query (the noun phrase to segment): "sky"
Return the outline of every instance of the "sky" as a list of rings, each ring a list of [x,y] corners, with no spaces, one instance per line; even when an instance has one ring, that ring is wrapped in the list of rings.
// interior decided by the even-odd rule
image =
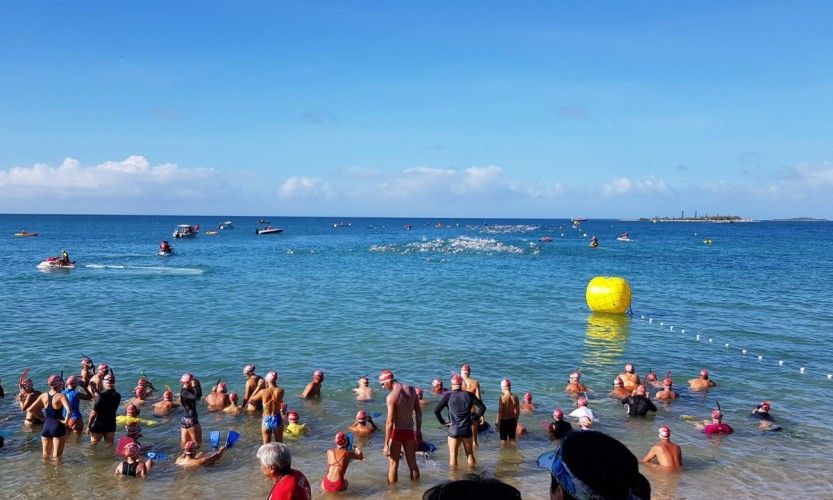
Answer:
[[[755,218],[833,216],[833,3],[756,1],[671,3],[647,2],[254,2],[35,2],[13,1],[0,4],[0,213],[53,213],[561,218],[573,216],[615,218],[702,213],[735,214]]]

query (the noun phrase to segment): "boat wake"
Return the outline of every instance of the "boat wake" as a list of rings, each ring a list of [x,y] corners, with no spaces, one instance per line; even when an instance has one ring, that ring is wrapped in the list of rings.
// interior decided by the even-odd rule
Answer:
[[[540,225],[517,224],[515,225],[492,225],[486,226],[474,225],[470,225],[466,227],[467,230],[484,234],[500,234],[525,233],[537,231],[541,229]]]
[[[368,250],[378,253],[398,253],[402,254],[421,253],[456,254],[469,252],[490,254],[501,253],[523,254],[524,250],[516,246],[503,243],[491,238],[477,238],[465,236],[461,236],[445,240],[439,238],[432,240],[425,240],[403,244],[372,245]]]
[[[137,274],[163,274],[186,275],[199,275],[204,273],[204,270],[199,268],[172,267],[162,266],[142,266],[128,265],[106,264],[87,264],[84,268],[92,269],[122,271],[126,271]]]

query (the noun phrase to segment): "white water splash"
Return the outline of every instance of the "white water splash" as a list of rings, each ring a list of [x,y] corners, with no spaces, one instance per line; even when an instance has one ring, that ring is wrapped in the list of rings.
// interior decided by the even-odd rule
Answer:
[[[83,267],[90,269],[111,270],[123,270],[142,273],[176,274],[187,275],[197,275],[205,273],[203,269],[195,268],[168,267],[162,266],[139,266],[108,264],[88,264]]]
[[[432,240],[424,240],[417,242],[413,242],[402,245],[396,244],[373,245],[368,249],[372,252],[383,253],[387,252],[404,254],[417,253],[429,253],[456,254],[468,252],[492,254],[497,253],[503,253],[524,254],[524,249],[489,238],[480,238],[465,236],[460,236],[446,240],[439,238]]]

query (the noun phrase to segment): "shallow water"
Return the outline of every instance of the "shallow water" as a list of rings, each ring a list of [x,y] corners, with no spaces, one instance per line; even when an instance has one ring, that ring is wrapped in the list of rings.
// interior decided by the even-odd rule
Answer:
[[[596,427],[623,440],[640,459],[655,439],[657,426],[668,423],[684,452],[686,471],[670,475],[643,468],[659,498],[830,496],[833,489],[831,425],[822,406],[833,386],[825,376],[833,371],[831,227],[830,223],[671,224],[589,220],[579,232],[562,220],[471,220],[351,219],[351,227],[331,227],[342,219],[304,218],[270,219],[287,230],[281,235],[255,236],[256,218],[231,217],[237,228],[183,242],[169,237],[177,223],[200,223],[204,230],[228,218],[178,217],[4,216],[0,216],[0,302],[0,339],[3,343],[0,377],[9,396],[0,401],[0,429],[8,443],[0,452],[0,478],[5,498],[40,496],[153,497],[190,494],[213,498],[266,496],[271,485],[260,477],[254,453],[259,442],[257,417],[229,419],[201,412],[204,430],[237,428],[245,437],[215,468],[184,473],[163,462],[146,482],[114,479],[111,473],[117,462],[110,449],[70,442],[61,468],[41,461],[39,435],[22,432],[21,415],[14,406],[15,380],[26,366],[40,389],[49,373],[76,371],[82,352],[115,368],[119,390],[125,395],[143,370],[158,387],[175,383],[185,369],[196,373],[207,387],[223,376],[233,391],[243,389],[242,365],[255,362],[259,372],[277,369],[291,405],[314,430],[309,436],[290,442],[294,463],[317,487],[333,434],[351,421],[358,408],[351,391],[358,376],[391,367],[400,380],[427,387],[434,376],[447,378],[466,361],[483,385],[491,422],[501,377],[511,376],[515,392],[533,391],[541,411],[521,419],[531,431],[515,449],[501,449],[494,433],[482,436],[478,470],[517,485],[528,499],[547,495],[548,474],[535,468],[535,458],[550,447],[541,427],[555,405],[567,408],[572,401],[561,392],[570,371],[581,367],[585,384],[599,392],[590,401],[599,420]],[[449,477],[444,435],[428,407],[423,431],[441,450],[423,465],[422,485],[388,489],[379,437],[366,444],[367,460],[349,466],[350,496],[418,497],[424,488]],[[682,397],[646,420],[627,420],[619,404],[604,398],[624,361],[634,361],[638,372],[670,370]],[[594,275],[622,275],[633,285],[633,318],[590,315],[583,300],[586,284]],[[722,439],[707,439],[680,416],[706,417],[717,399],[736,433]],[[144,428],[144,441],[174,455],[179,433],[175,417]],[[747,413],[761,400],[770,399],[782,433],[762,435]],[[327,373],[322,402],[303,402],[296,397],[316,367]],[[66,247],[79,266],[70,272],[39,272],[35,265]],[[706,395],[690,393],[683,386],[705,365],[720,386]],[[157,244],[166,237],[175,248],[174,257],[156,257]],[[21,227],[42,233],[36,238],[12,237]],[[380,394],[366,409],[382,413],[385,404]],[[627,229],[635,241],[618,243],[614,236]],[[590,250],[586,243],[595,233],[602,247]],[[538,241],[546,233],[553,237],[551,244]]]

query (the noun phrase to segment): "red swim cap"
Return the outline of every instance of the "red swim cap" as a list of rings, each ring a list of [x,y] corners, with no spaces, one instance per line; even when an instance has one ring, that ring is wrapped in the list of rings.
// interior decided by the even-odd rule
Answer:
[[[23,380],[20,385],[25,389],[32,389],[33,387],[33,382],[31,379],[27,378],[28,379]]]
[[[313,374],[313,378],[320,378],[322,381],[324,378],[324,372],[321,370],[315,370]]]
[[[227,387],[226,383],[222,382],[219,382],[217,386],[217,390],[224,393],[227,392]]]
[[[444,384],[443,383],[439,378],[434,378],[432,382],[432,386],[435,387],[440,387]]]
[[[646,379],[650,381],[657,381],[657,376],[655,372],[651,369],[647,375],[646,374]]]
[[[163,399],[166,401],[172,401],[173,395],[172,391],[170,390],[165,390],[163,394]]]
[[[395,378],[394,377],[393,373],[389,370],[382,370],[379,375],[378,378],[379,382],[383,384],[391,381]]]
[[[343,447],[347,445],[348,444],[348,440],[346,434],[343,432],[338,432],[335,436],[335,444],[339,447]]]
[[[587,406],[588,402],[586,397],[584,396],[579,396],[577,399],[577,405],[580,406]]]
[[[771,407],[770,408],[770,403],[767,401],[765,401],[760,404],[759,408],[766,412],[769,412]]]
[[[123,453],[125,457],[133,457],[138,456],[141,450],[140,445],[134,442],[129,442],[123,449]]]
[[[249,364],[244,366],[243,371],[244,374],[254,373],[255,369],[256,368],[254,364]]]
[[[85,367],[89,367],[93,366],[93,364],[92,360],[88,357],[83,357],[81,361],[81,365]]]
[[[126,408],[126,412],[128,416],[134,417],[138,416],[140,412],[139,408],[135,405],[131,403],[129,404],[128,404]]]
[[[144,386],[140,386],[135,389],[135,394],[137,398],[142,399],[145,394],[145,388]]]
[[[669,439],[671,434],[671,431],[669,427],[665,425],[664,425],[660,427],[658,431],[658,435],[660,439]]]
[[[276,371],[268,371],[264,377],[264,379],[267,383],[276,382],[278,377],[278,375]]]
[[[708,377],[709,373],[708,369],[704,368],[702,370],[701,368],[700,375],[702,377]]]
[[[673,384],[672,379],[667,375],[663,381],[663,385],[669,387],[671,387]]]
[[[63,385],[63,380],[57,375],[51,375],[48,379],[47,384],[51,387],[59,387]]]
[[[238,400],[238,395],[236,392],[232,392],[231,394],[230,392],[229,398],[232,402],[236,403]]]
[[[137,382],[137,386],[142,387],[146,386],[146,382],[145,378],[139,378]]]
[[[524,395],[524,401],[527,402],[532,402],[533,396],[531,392],[526,392]]]
[[[290,410],[288,413],[288,420],[291,422],[297,422],[299,419],[299,415],[297,411],[295,410]]]
[[[193,440],[189,440],[183,444],[183,451],[187,454],[192,454],[196,451],[197,447],[197,443]]]
[[[356,419],[358,421],[364,421],[367,419],[367,415],[364,409],[362,409],[357,412]]]
[[[100,363],[98,367],[98,371],[107,371],[109,370],[109,366],[105,363]]]
[[[461,373],[470,374],[471,369],[469,364],[463,364],[461,368]]]
[[[718,421],[722,419],[722,414],[720,410],[716,409],[712,411],[711,415],[713,420],[718,420]]]
[[[564,414],[562,410],[563,409],[557,408],[553,410],[553,417],[555,420],[559,420],[563,418]]]
[[[67,378],[66,382],[66,386],[69,387],[74,387],[77,385],[78,379],[75,375],[71,375]]]
[[[452,387],[455,386],[461,386],[463,382],[463,380],[461,376],[457,374],[454,374],[451,378],[451,383]]]
[[[511,388],[511,384],[512,386],[510,379],[506,378],[504,378],[501,382],[500,386],[502,389],[505,388]]]
[[[185,373],[181,376],[180,381],[182,383],[188,383],[192,381],[194,377],[191,373]]]

